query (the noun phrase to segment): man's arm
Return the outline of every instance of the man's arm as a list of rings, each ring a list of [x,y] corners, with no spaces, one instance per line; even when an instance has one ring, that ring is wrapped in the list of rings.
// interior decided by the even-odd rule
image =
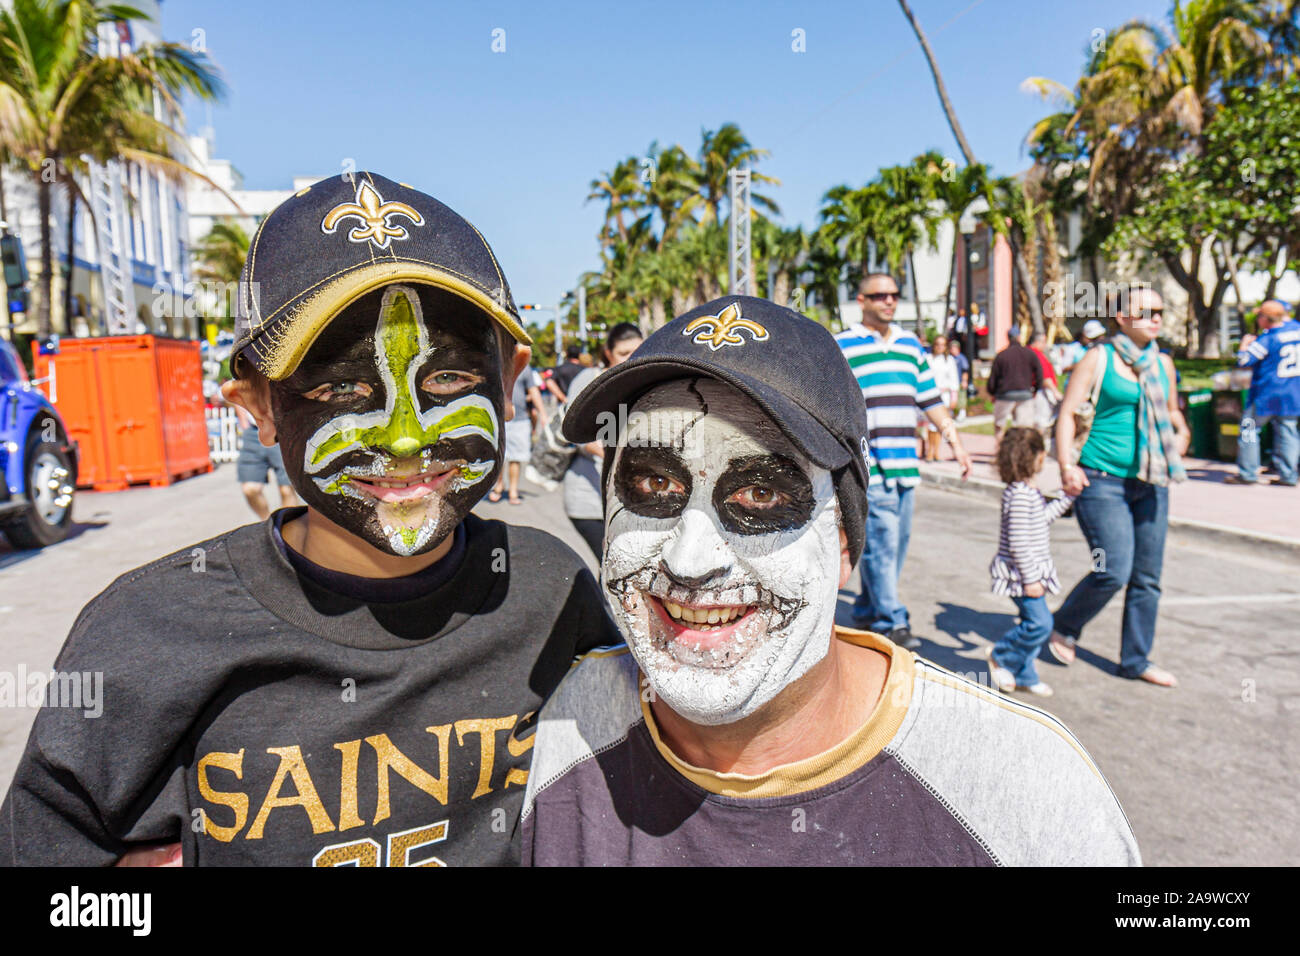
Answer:
[[[538,423],[539,427],[545,427],[548,423],[548,417],[539,388],[534,386],[527,390],[526,394],[529,401],[531,401],[538,413]]]
[[[190,832],[181,740],[210,700],[213,671],[196,660],[176,637],[182,625],[175,611],[193,597],[184,586],[199,587],[187,554],[172,556],[123,576],[82,610],[55,662],[46,704],[38,713],[0,812],[0,865],[108,866],[135,845],[180,841]],[[184,563],[183,578],[171,564]]]
[[[1268,353],[1268,347],[1267,342],[1249,334],[1242,337],[1237,358],[1237,366],[1243,368],[1251,368],[1267,357]]]
[[[546,383],[547,388],[556,398],[561,405],[567,403],[567,396],[557,383],[553,375]]]
[[[960,466],[963,480],[969,479],[972,468],[970,458],[960,440],[958,428],[945,406],[940,402],[926,406],[923,410],[927,417],[939,430],[942,436],[953,449],[954,455]]]

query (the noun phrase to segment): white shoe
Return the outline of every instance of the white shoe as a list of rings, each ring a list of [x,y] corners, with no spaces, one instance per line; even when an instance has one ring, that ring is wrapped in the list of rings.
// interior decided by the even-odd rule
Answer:
[[[1038,683],[1027,686],[1018,686],[1016,689],[1025,691],[1031,694],[1042,697],[1049,697],[1053,695],[1053,690],[1047,683],[1040,681]]]
[[[991,650],[987,659],[991,682],[996,689],[1003,693],[1012,693],[1016,688],[1014,675],[1007,669],[995,663]]]

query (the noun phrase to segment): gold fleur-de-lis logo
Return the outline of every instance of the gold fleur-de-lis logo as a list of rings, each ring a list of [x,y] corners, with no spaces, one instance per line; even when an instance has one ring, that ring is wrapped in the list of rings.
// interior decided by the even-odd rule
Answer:
[[[396,201],[386,201],[370,183],[362,180],[357,189],[355,202],[343,202],[328,211],[321,224],[322,233],[333,234],[341,221],[351,217],[360,219],[362,224],[351,229],[347,236],[350,241],[358,243],[369,241],[381,250],[388,248],[391,240],[403,240],[409,237],[406,227],[389,224],[389,216],[400,215],[409,219],[414,226],[422,226],[424,221],[420,213],[410,205]]]
[[[746,330],[755,342],[765,341],[770,334],[757,322],[741,317],[738,303],[733,302],[715,316],[701,316],[688,323],[683,330],[684,335],[693,336],[693,341],[698,344],[708,344],[714,352],[724,346],[741,346],[745,344],[745,340],[739,333]]]

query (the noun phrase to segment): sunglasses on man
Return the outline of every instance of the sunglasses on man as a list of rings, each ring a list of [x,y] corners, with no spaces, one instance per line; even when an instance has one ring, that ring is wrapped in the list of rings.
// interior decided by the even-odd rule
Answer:
[[[901,300],[900,293],[896,292],[879,292],[877,293],[863,293],[864,297],[874,302],[881,302],[890,299]]]

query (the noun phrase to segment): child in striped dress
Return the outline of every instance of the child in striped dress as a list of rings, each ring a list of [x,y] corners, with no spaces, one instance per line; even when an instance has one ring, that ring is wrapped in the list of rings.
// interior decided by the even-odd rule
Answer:
[[[1074,497],[1048,499],[1031,483],[1044,464],[1046,456],[1043,437],[1033,428],[1011,428],[1004,434],[996,457],[1001,478],[1008,484],[1003,492],[999,549],[990,566],[993,593],[1011,597],[1020,613],[1017,625],[1005,633],[992,648],[988,660],[992,683],[1004,694],[1020,688],[1038,696],[1050,696],[1053,690],[1037,676],[1035,661],[1052,632],[1053,616],[1047,606],[1046,595],[1061,590],[1049,545],[1049,524],[1066,511]]]

